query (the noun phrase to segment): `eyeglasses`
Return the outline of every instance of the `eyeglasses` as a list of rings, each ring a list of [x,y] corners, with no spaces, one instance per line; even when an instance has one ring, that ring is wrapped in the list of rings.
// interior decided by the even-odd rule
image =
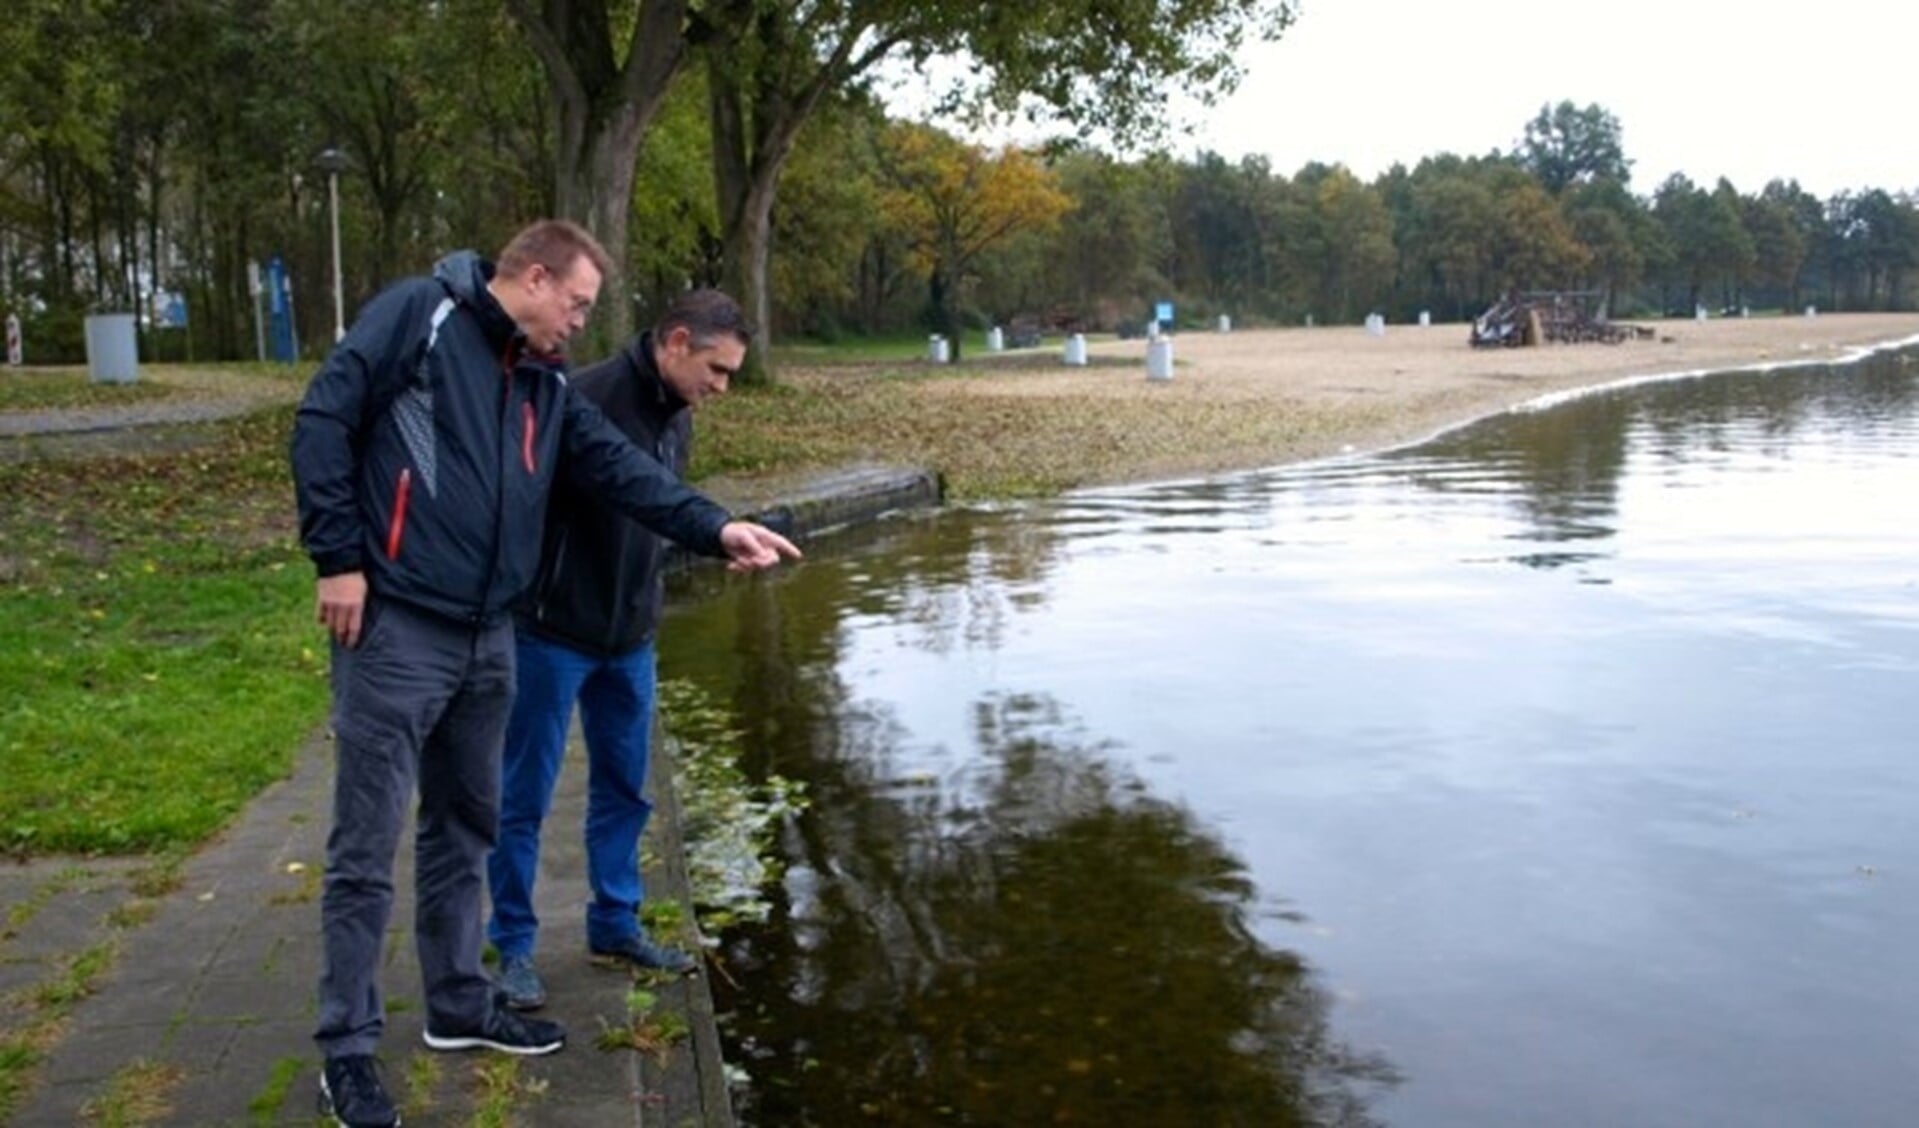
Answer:
[[[569,314],[583,319],[591,313],[595,305],[596,299],[595,295],[567,287],[564,280],[543,265],[535,264],[535,269],[539,270],[541,279],[554,285],[559,291]]]

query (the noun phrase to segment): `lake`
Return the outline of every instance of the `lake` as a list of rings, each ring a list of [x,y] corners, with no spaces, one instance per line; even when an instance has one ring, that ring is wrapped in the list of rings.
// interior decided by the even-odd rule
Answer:
[[[1502,415],[1397,452],[1199,481],[1091,491],[1044,503],[956,509],[821,539],[804,565],[771,578],[683,578],[663,632],[662,674],[690,679],[738,713],[749,771],[803,781],[812,805],[784,828],[773,918],[727,934],[715,980],[746,1124],[1903,1125],[1919,1115],[1919,818],[1914,712],[1919,666],[1919,358],[1891,351],[1848,365],[1731,373],[1621,387]]]

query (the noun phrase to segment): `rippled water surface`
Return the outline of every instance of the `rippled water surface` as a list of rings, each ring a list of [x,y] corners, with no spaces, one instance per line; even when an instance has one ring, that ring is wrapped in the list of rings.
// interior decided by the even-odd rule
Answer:
[[[914,518],[815,545],[811,562],[772,581],[690,580],[664,632],[665,672],[695,679],[740,712],[751,769],[805,780],[813,802],[781,841],[790,869],[772,922],[728,937],[729,1053],[751,1075],[740,1108],[750,1124],[1511,1124],[1702,1125],[1908,1124],[1919,1114],[1919,458],[1919,362],[1891,354],[1840,368],[1730,374],[1622,389],[1500,418],[1385,456],[1195,483],[1090,493],[1046,504]]]

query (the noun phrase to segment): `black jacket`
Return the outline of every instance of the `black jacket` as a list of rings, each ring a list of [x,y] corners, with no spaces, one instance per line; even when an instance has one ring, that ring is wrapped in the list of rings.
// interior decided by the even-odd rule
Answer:
[[[517,621],[522,630],[603,658],[620,657],[647,642],[656,630],[662,602],[664,542],[637,522],[596,502],[592,496],[567,482],[557,484],[548,516],[538,576]],[[652,333],[645,333],[615,356],[574,374],[573,391],[594,403],[630,440],[678,474],[684,473],[691,440],[691,411],[663,379],[655,361]]]
[[[313,378],[297,414],[290,451],[303,541],[321,576],[364,570],[372,593],[465,621],[492,622],[515,603],[534,578],[550,488],[558,473],[696,552],[723,556],[718,534],[729,515],[625,440],[590,402],[569,392],[561,358],[528,353],[524,336],[486,288],[493,267],[469,251],[441,259],[432,277],[402,281],[371,300]]]

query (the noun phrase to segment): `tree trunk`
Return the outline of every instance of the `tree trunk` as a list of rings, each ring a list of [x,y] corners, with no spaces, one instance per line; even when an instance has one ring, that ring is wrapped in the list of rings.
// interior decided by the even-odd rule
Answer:
[[[607,355],[630,336],[634,322],[632,298],[627,278],[627,235],[638,144],[660,103],[631,102],[615,107],[582,126],[578,136],[563,128],[557,180],[556,204],[559,216],[578,221],[604,245],[611,261],[585,341],[580,343],[587,355]]]
[[[558,215],[580,223],[601,241],[611,259],[594,317],[574,354],[581,357],[606,355],[631,335],[635,315],[627,275],[627,234],[638,149],[685,61],[687,0],[644,0],[634,23],[624,66],[617,66],[605,4],[549,2],[537,13],[524,1],[509,5],[543,65],[559,119],[555,202]]]
[[[762,387],[774,381],[768,357],[773,338],[770,287],[771,216],[779,178],[802,124],[815,108],[825,84],[819,81],[792,100],[768,87],[756,90],[750,123],[743,108],[743,94],[727,85],[735,76],[709,66],[709,102],[716,194],[722,226],[722,286],[743,305],[753,328],[753,340],[738,383]]]

